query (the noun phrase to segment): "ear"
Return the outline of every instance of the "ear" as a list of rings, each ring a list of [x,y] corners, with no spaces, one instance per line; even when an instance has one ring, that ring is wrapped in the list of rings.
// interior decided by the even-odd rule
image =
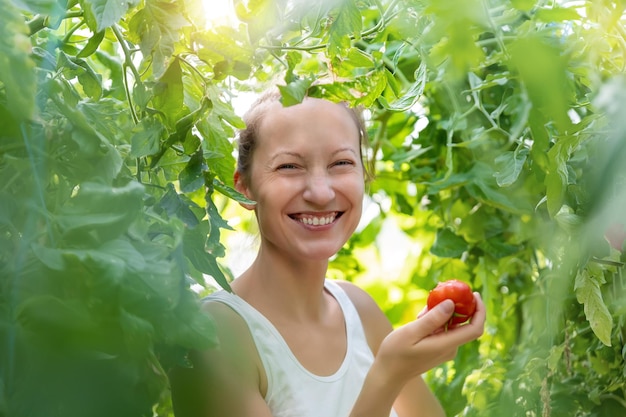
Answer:
[[[234,182],[235,189],[249,200],[253,200],[251,193],[248,186],[247,186],[245,181],[239,171],[235,171],[233,178]],[[239,204],[244,208],[248,210],[254,210],[256,203],[251,204],[240,202]]]

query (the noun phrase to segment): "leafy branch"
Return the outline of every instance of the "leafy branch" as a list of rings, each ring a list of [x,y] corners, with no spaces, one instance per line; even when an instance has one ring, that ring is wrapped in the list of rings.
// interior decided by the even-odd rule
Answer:
[[[132,54],[126,42],[117,25],[113,25],[111,28],[122,49],[124,56],[123,69],[131,69],[135,83],[140,84],[142,83],[140,75],[134,65],[132,58]],[[123,70],[123,77],[128,105],[132,117],[135,124],[139,123],[139,118],[136,114],[132,99],[132,94],[130,88],[127,71]]]
[[[80,10],[76,11],[69,11],[60,19],[52,23],[50,16],[40,14],[36,15],[30,20],[26,23],[29,29],[29,35],[31,36],[42,30],[47,28],[51,28],[56,29],[59,25],[61,20],[75,18],[79,17],[83,17],[83,12]]]

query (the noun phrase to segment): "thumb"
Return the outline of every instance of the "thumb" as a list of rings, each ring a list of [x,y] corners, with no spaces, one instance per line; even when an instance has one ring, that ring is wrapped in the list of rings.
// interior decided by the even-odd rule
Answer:
[[[415,321],[410,324],[413,333],[417,338],[418,341],[440,329],[447,324],[454,312],[455,306],[454,301],[447,299],[428,311]]]

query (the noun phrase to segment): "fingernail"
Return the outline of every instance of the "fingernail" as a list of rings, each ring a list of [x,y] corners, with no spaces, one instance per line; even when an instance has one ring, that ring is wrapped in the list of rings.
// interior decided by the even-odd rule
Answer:
[[[445,300],[441,303],[443,312],[447,314],[452,314],[454,311],[455,305],[453,301],[451,300]]]

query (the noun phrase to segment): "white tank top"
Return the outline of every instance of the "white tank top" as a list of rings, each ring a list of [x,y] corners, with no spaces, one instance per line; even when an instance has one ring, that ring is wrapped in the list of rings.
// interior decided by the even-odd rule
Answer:
[[[347,333],[347,352],[343,362],[334,374],[327,376],[319,376],[312,373],[302,366],[278,331],[268,319],[237,295],[223,291],[216,292],[205,299],[222,302],[230,307],[243,318],[249,328],[267,376],[267,391],[265,399],[274,417],[347,417],[360,391],[367,373],[373,362],[374,358],[367,342],[364,330],[358,313],[348,296],[340,286],[331,280],[325,280],[325,287],[338,302],[343,312]],[[398,417],[392,409],[390,417]]]

